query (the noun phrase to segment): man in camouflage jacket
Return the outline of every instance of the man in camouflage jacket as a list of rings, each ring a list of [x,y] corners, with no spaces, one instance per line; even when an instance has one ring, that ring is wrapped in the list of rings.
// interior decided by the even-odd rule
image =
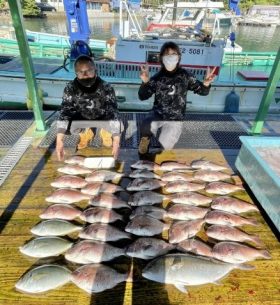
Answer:
[[[107,83],[97,76],[95,66],[93,61],[89,56],[82,55],[76,60],[74,65],[76,74],[77,77],[66,85],[62,100],[60,115],[57,124],[57,129],[56,150],[58,159],[63,160],[65,154],[64,149],[64,138],[66,133],[77,133],[86,128],[87,132],[86,136],[90,139],[92,138],[91,128],[96,127],[101,127],[112,134],[112,153],[115,158],[117,158],[120,144],[120,136],[123,129],[122,121],[120,121],[114,89]]]

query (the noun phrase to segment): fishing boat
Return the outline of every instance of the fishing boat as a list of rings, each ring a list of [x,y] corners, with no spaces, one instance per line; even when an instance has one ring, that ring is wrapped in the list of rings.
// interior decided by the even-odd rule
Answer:
[[[120,30],[119,35],[115,45],[115,61],[119,63],[132,64],[159,64],[159,53],[162,45],[167,41],[173,40],[179,45],[181,52],[181,66],[194,69],[206,69],[208,66],[216,69],[216,74],[218,74],[222,61],[226,39],[217,37],[219,30],[219,23],[214,20],[213,29],[206,33],[197,28],[188,29],[177,31],[177,29],[166,32],[159,32],[143,31],[140,26],[136,16],[129,8],[126,1],[120,1],[120,13],[123,9],[127,11],[128,20],[123,20],[123,13],[120,14]],[[200,21],[196,20],[196,25]]]
[[[274,5],[253,5],[248,11],[242,18],[238,20],[238,24],[241,25],[255,25],[262,26],[275,27],[280,26],[280,6]]]
[[[216,68],[217,77],[209,96],[202,98],[194,94],[190,93],[188,101],[188,111],[212,112],[217,111],[222,113],[225,109],[225,99],[232,90],[240,97],[239,107],[234,111],[245,112],[256,111],[260,103],[274,58],[268,55],[266,61],[263,57],[264,66],[252,65],[253,59],[247,56],[240,57],[236,56],[233,48],[232,52],[224,57],[224,39],[212,38],[208,41],[199,41],[192,39],[177,39],[176,41],[180,46],[182,54],[182,66],[190,70],[199,79],[203,79],[207,67]],[[120,110],[137,110],[146,111],[152,108],[153,100],[150,99],[144,102],[139,102],[137,93],[140,82],[139,74],[141,65],[148,62],[151,75],[157,72],[160,67],[158,60],[159,52],[161,45],[171,38],[154,37],[144,33],[138,26],[132,12],[128,11],[128,20],[121,19],[120,26],[120,34],[114,47],[115,56],[113,61],[96,61],[98,74],[114,86],[118,99]],[[36,78],[42,91],[41,98],[45,108],[59,107],[64,86],[67,82],[75,77],[71,61],[66,61],[62,58],[57,58],[42,56],[33,59]],[[27,102],[25,77],[20,57],[15,55],[2,55],[0,63],[0,80],[2,85],[0,89],[1,99],[0,107],[5,108],[26,108]],[[270,111],[279,112],[279,107],[279,88],[277,88]],[[223,66],[221,61],[226,58],[227,64]],[[239,61],[240,65],[236,66],[235,61]],[[14,90],[15,86],[19,89]]]
[[[224,10],[224,2],[215,1],[211,1],[199,0],[197,1],[182,1],[171,3],[164,4],[162,9],[163,13],[160,18],[156,21],[154,20],[149,24],[148,29],[150,31],[157,29],[161,29],[173,27],[174,28],[178,28],[195,27],[197,24],[202,23],[204,28],[211,28],[211,20],[215,19],[226,24],[230,24],[234,18],[238,18],[234,12]]]

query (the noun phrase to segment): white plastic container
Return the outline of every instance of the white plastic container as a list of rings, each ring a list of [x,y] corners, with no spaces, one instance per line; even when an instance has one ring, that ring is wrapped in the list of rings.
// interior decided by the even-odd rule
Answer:
[[[84,161],[83,166],[88,168],[95,169],[105,169],[114,168],[115,166],[115,159],[112,157],[86,157]]]

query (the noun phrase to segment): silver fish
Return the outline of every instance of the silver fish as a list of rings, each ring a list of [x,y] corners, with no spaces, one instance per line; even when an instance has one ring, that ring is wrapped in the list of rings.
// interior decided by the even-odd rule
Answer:
[[[184,220],[200,219],[204,218],[204,217],[209,210],[210,209],[198,207],[185,205],[183,204],[176,204],[167,209],[167,216],[173,219]]]
[[[45,209],[40,215],[40,218],[43,219],[57,219],[72,220],[80,216],[82,212],[76,208],[72,207],[71,205],[65,204],[53,204]]]
[[[143,236],[153,236],[161,233],[165,230],[169,228],[169,225],[162,222],[154,218],[145,215],[138,215],[140,216],[135,216],[127,225],[124,230],[127,232],[133,233],[134,235]]]
[[[144,169],[153,171],[154,170],[160,170],[160,166],[157,164],[151,161],[147,160],[138,160],[138,161],[131,165],[131,167],[136,169],[140,169],[144,170]]]
[[[140,206],[138,207],[134,210],[133,211],[130,216],[130,219],[134,218],[136,216],[141,215],[145,215],[158,219],[165,219],[163,218],[167,217],[167,212],[163,209],[158,207],[150,206],[146,205],[148,206]]]
[[[259,258],[270,259],[271,259],[271,256],[267,250],[260,250],[241,244],[234,242],[222,242],[215,244],[212,250],[213,256],[214,257],[222,261],[234,264],[239,263],[243,263],[251,261]]]
[[[223,263],[209,258],[194,256],[187,254],[169,254],[157,258],[147,264],[142,273],[143,277],[157,282],[174,285],[178,289],[183,292],[187,292],[185,286],[201,285],[211,283],[216,283],[234,269],[240,269],[249,270],[255,267],[244,265]]]
[[[217,240],[228,241],[245,242],[247,241],[252,242],[259,246],[263,245],[259,237],[255,235],[251,235],[238,229],[234,227],[222,225],[211,225],[206,231],[207,236],[208,236]]]
[[[125,250],[112,246],[107,243],[100,242],[96,242],[91,240],[85,240],[77,243],[72,246],[65,254],[65,258],[69,261],[76,263],[83,264],[98,263],[108,261],[120,256],[125,255]]]
[[[194,180],[194,177],[189,175],[183,174],[185,173],[173,172],[167,172],[161,176],[161,180],[166,182],[181,181],[189,181],[189,182]]]
[[[100,207],[117,209],[125,207],[126,208],[130,208],[128,204],[123,200],[117,197],[113,194],[106,193],[102,193],[100,194],[95,196],[90,199],[89,202],[90,205]]]
[[[132,206],[152,205],[154,204],[163,203],[161,202],[169,197],[152,191],[141,191],[135,193],[129,197],[128,204]]]
[[[241,186],[236,185],[228,183],[222,182],[211,182],[205,187],[206,192],[213,194],[225,195],[231,193],[244,190],[245,189]]]
[[[71,278],[71,271],[64,267],[55,265],[42,265],[31,270],[24,274],[16,284],[15,286],[17,290],[24,292],[31,293],[40,293],[54,289],[63,285],[69,282]]]
[[[89,225],[82,230],[79,234],[79,237],[85,239],[92,239],[102,241],[114,241],[122,239],[130,239],[130,234],[129,234],[118,229],[108,224],[96,223],[98,224],[93,224]]]
[[[71,247],[73,243],[65,239],[59,237],[53,236],[49,237],[39,237],[32,240],[27,243],[19,248],[21,253],[22,253],[28,256],[38,258],[42,258],[54,256],[57,256],[66,251]]]
[[[123,219],[122,215],[119,214],[114,211],[115,210],[105,208],[97,207],[92,207],[94,208],[89,208],[84,211],[81,215],[80,218],[84,221],[85,221],[89,223],[94,223],[98,222],[105,223],[110,223],[114,222],[118,220],[122,220]]]
[[[51,186],[57,188],[82,188],[86,186],[87,184],[87,182],[82,178],[77,176],[69,175],[65,175],[67,176],[62,176],[58,177],[55,181],[51,183]]]
[[[162,181],[155,179],[136,178],[128,185],[126,189],[129,191],[139,191],[150,190],[154,190],[163,187],[166,183]]]
[[[194,173],[194,177],[195,179],[204,181],[209,182],[219,181],[229,179],[232,177],[229,175],[218,171],[208,170],[201,170]]]
[[[160,179],[160,176],[151,171],[150,171],[146,169],[137,169],[133,171],[129,174],[129,177],[134,178],[141,178],[156,179]]]
[[[89,182],[100,182],[111,181],[113,180],[122,178],[124,175],[123,173],[113,172],[115,171],[103,170],[96,170],[85,178],[86,181]]]
[[[161,163],[160,168],[161,171],[168,171],[185,170],[189,170],[193,169],[188,165],[183,163],[181,163],[174,161],[166,161]]]
[[[194,236],[200,231],[202,227],[205,222],[204,219],[199,219],[195,220],[185,221],[180,221],[173,223],[169,231],[169,242],[172,243],[178,243],[186,239],[190,238]]]
[[[90,265],[85,265],[75,270],[72,274],[72,282],[85,291],[89,293],[97,293],[114,287],[118,284],[122,282],[127,281],[129,276],[128,273],[122,274],[111,268],[107,266],[100,264],[88,264]]]
[[[60,189],[56,190],[49,196],[45,199],[47,202],[56,203],[64,203],[69,204],[79,202],[90,198],[90,196],[83,194],[80,191],[71,189]]]
[[[238,215],[232,214],[230,213],[217,210],[213,210],[206,214],[205,221],[210,224],[223,225],[237,226],[250,225],[256,226],[259,224],[258,223],[255,219],[245,218]]]
[[[168,182],[165,186],[164,188],[166,192],[171,193],[183,192],[188,191],[195,191],[204,189],[205,185],[206,184],[201,184],[184,181],[175,181],[171,182]]]
[[[219,171],[226,170],[227,168],[223,166],[221,166],[210,161],[206,160],[195,160],[191,162],[191,167],[195,169],[210,170],[215,171]]]
[[[212,249],[210,246],[203,242],[199,240],[195,239],[186,239],[177,244],[177,249],[180,251],[186,252],[190,252],[195,254],[210,257],[212,257]]]
[[[202,206],[210,206],[208,205],[212,202],[212,198],[197,193],[189,192],[184,192],[180,193],[169,195],[172,202],[177,203],[185,204],[189,205]]]
[[[69,164],[57,169],[59,173],[60,172],[65,174],[74,175],[82,175],[89,174],[93,171],[89,169],[82,166],[77,165],[73,165]]]
[[[151,259],[156,257],[157,256],[163,255],[167,253],[175,248],[175,246],[168,243],[163,240],[155,238],[151,238],[141,237],[143,238],[139,238],[129,245],[126,251],[126,254],[131,257],[135,257],[143,259]]]
[[[212,209],[217,209],[236,214],[254,211],[259,211],[257,207],[254,205],[238,199],[231,197],[225,196],[221,196],[213,199],[211,206]]]
[[[73,156],[72,156],[68,158],[64,161],[66,164],[77,165],[83,166],[85,158],[86,157],[75,155]]]
[[[58,219],[49,219],[51,220],[46,220],[41,222],[34,226],[31,230],[32,233],[39,236],[62,236],[78,231],[82,229],[81,226],[78,226],[71,223],[67,221]]]
[[[118,185],[110,183],[104,182],[96,182],[94,183],[90,183],[85,187],[81,189],[81,191],[84,195],[85,194],[93,196],[96,195],[100,193],[114,193],[122,191],[124,191],[122,187]]]

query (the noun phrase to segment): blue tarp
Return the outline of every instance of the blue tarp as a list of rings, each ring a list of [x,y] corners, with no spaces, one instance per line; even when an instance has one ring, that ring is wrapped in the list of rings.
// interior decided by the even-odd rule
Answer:
[[[235,15],[239,16],[240,14],[240,10],[238,6],[238,5],[240,1],[241,0],[229,0],[229,6],[230,10],[234,12],[235,14]]]

